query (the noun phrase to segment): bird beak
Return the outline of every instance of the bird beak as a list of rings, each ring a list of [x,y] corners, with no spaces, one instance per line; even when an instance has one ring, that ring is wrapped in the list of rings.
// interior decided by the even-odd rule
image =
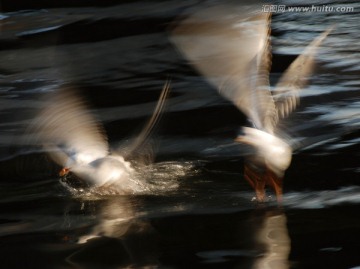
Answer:
[[[59,173],[59,176],[62,177],[67,176],[70,171],[70,169],[66,167],[64,167],[64,169],[63,167]]]

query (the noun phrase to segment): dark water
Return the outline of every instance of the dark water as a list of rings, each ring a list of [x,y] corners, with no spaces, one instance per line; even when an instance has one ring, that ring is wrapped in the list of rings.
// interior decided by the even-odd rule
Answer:
[[[348,1],[334,4],[354,7],[353,13],[278,13],[273,16],[272,25],[273,63],[271,80],[276,81],[281,73],[315,36],[333,24],[337,27],[324,43],[324,49],[319,53],[317,69],[309,87],[302,92],[301,106],[286,123],[288,132],[302,142],[303,147],[296,151],[285,178],[284,206],[280,209],[271,201],[262,206],[251,202],[254,193],[242,178],[243,148],[231,142],[240,126],[246,123],[244,116],[229,102],[221,98],[211,86],[190,66],[169,41],[169,30],[174,18],[202,5],[204,1],[111,1],[79,1],[75,3],[1,1],[3,12],[0,17],[0,209],[0,268],[348,268],[360,268],[360,183],[359,179],[360,71],[360,56],[359,3]],[[89,106],[103,123],[112,147],[124,143],[134,136],[151,114],[163,84],[171,76],[172,89],[165,113],[154,137],[155,163],[140,173],[152,186],[138,194],[127,196],[104,195],[91,193],[71,195],[55,176],[59,168],[38,147],[24,144],[27,127],[38,111],[44,94],[71,83],[89,102]],[[321,6],[330,2],[310,2]],[[289,0],[279,4],[295,4]]]

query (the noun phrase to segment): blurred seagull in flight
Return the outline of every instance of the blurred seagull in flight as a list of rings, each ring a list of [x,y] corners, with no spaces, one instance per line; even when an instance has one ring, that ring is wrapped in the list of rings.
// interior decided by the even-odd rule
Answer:
[[[242,6],[230,5],[220,5],[206,8],[196,12],[187,17],[174,26],[171,39],[179,49],[208,80],[211,84],[215,86],[222,96],[233,102],[235,106],[243,112],[251,122],[252,127],[242,127],[242,133],[234,140],[249,145],[253,149],[253,153],[245,158],[244,177],[255,190],[257,201],[261,202],[265,200],[265,186],[269,185],[274,191],[279,202],[282,198],[282,181],[285,171],[290,165],[292,154],[292,148],[290,138],[286,137],[278,127],[279,120],[287,116],[295,109],[299,102],[299,90],[305,87],[314,67],[316,50],[332,29],[324,32],[308,45],[304,52],[294,60],[277,83],[274,90],[270,91],[269,80],[269,73],[271,65],[270,26],[270,13],[261,12],[261,6],[257,5]]]
[[[63,179],[72,174],[86,186],[105,188],[109,188],[117,193],[130,193],[135,191],[139,188],[138,184],[133,178],[134,170],[129,162],[125,160],[124,156],[110,150],[106,135],[101,125],[87,108],[82,98],[71,88],[64,87],[53,93],[54,94],[46,99],[46,106],[41,111],[34,121],[33,131],[37,140],[46,150],[52,159],[63,168],[61,170],[59,174]],[[148,138],[155,125],[158,121],[171,85],[167,82],[164,86],[152,116],[144,128],[140,133],[135,140],[127,149],[126,154],[130,153],[143,145],[144,141]]]

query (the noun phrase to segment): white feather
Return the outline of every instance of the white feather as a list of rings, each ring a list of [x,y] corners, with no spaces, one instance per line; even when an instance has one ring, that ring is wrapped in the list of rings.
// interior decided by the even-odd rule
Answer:
[[[244,6],[223,4],[204,9],[193,14],[182,20],[173,30],[172,41],[179,49],[223,96],[233,102],[249,119],[255,128],[243,128],[244,135],[239,136],[236,140],[253,146],[256,151],[256,161],[258,165],[266,165],[280,177],[290,165],[292,150],[288,143],[275,135],[275,129],[279,119],[286,116],[298,105],[297,92],[306,85],[309,75],[313,69],[315,52],[321,43],[331,30],[327,30],[310,44],[302,55],[297,58],[284,74],[276,88],[274,98],[269,89],[269,72],[271,64],[270,33],[270,14],[261,11],[262,6],[258,4]]]
[[[45,147],[51,158],[61,166],[66,167],[77,176],[92,185],[98,187],[108,186],[115,187],[117,192],[130,192],[138,189],[139,184],[133,180],[134,170],[128,162],[120,155],[110,151],[106,136],[101,125],[87,108],[81,97],[75,93],[75,89],[67,88],[62,88],[46,98],[44,107],[34,121],[32,131],[37,141]],[[150,135],[152,130],[159,119],[159,116],[163,109],[165,100],[170,88],[169,82],[167,82],[163,89],[153,115],[139,136],[135,141],[135,145],[130,145],[131,150],[142,145]]]

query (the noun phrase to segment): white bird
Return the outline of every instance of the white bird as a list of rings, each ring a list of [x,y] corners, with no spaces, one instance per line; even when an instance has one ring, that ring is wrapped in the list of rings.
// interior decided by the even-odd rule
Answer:
[[[133,176],[134,170],[129,162],[125,160],[122,155],[110,151],[106,135],[101,125],[87,108],[82,98],[76,94],[75,89],[69,88],[62,88],[55,92],[51,96],[46,98],[46,105],[33,122],[33,131],[37,140],[43,146],[54,161],[63,167],[59,174],[63,178],[69,175],[70,172],[89,186],[99,187],[104,188],[108,187],[117,193],[123,193],[136,192],[140,185],[134,180]],[[166,83],[163,88],[159,100],[151,118],[131,147],[127,152],[134,150],[144,142],[148,137],[156,123],[157,123],[170,87],[169,83]]]
[[[242,134],[234,140],[252,146],[255,153],[245,159],[244,177],[255,190],[258,201],[265,201],[265,185],[270,185],[274,190],[280,202],[282,195],[282,181],[284,173],[290,164],[292,155],[292,147],[289,139],[281,136],[278,127],[279,120],[289,115],[296,107],[299,102],[299,90],[305,86],[314,66],[314,58],[317,48],[329,33],[330,29],[324,32],[313,41],[305,50],[287,69],[277,84],[274,90],[270,92],[269,79],[269,72],[271,64],[270,33],[270,13],[262,12],[259,5],[242,6],[230,5],[217,5],[195,12],[178,23],[173,30],[172,41],[179,49],[209,81],[213,85],[218,89],[221,95],[234,103],[248,118],[252,122],[252,127],[242,127]]]

